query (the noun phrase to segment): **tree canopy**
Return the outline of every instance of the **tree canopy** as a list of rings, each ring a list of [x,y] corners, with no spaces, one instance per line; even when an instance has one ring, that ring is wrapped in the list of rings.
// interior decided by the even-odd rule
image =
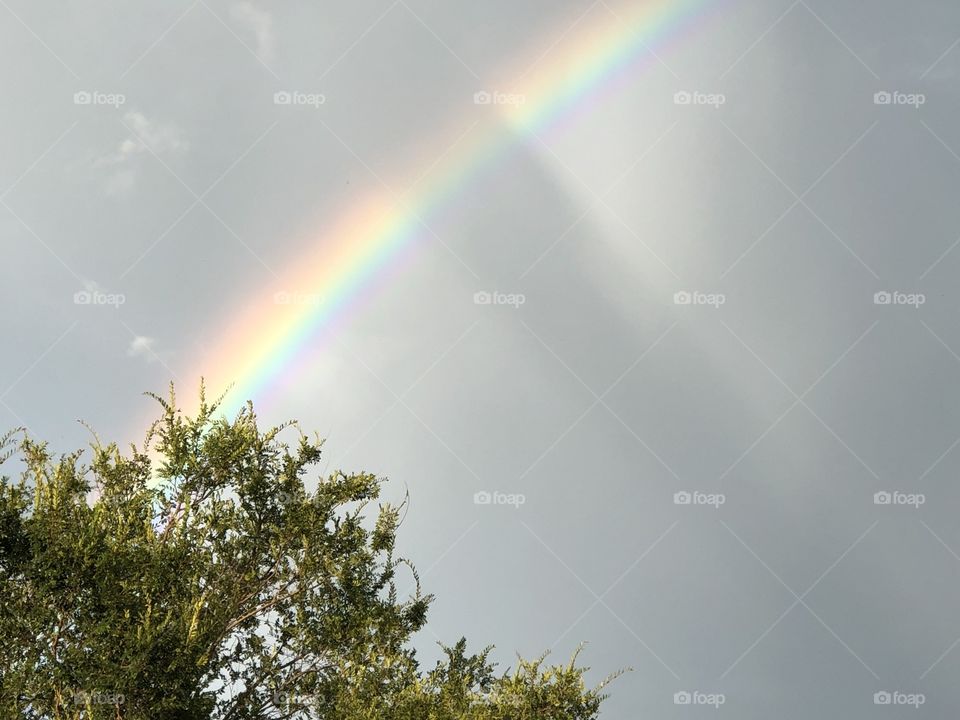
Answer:
[[[587,720],[598,715],[603,686],[588,688],[575,654],[569,663],[550,667],[543,656],[500,674],[489,660],[490,647],[471,655],[463,639],[444,649],[445,659],[429,670],[421,668],[410,640],[425,625],[432,596],[423,593],[414,566],[394,551],[403,507],[380,502],[381,479],[367,473],[318,475],[322,440],[305,435],[295,422],[261,431],[251,403],[229,420],[201,393],[198,411],[191,416],[178,407],[172,386],[168,397],[153,396],[163,410],[141,445],[124,450],[95,436],[89,450],[60,455],[22,430],[9,433],[0,442],[0,461],[19,461],[19,478],[0,477],[0,717],[69,720],[279,720],[283,719],[378,720]],[[411,577],[413,595],[400,598],[396,582]]]

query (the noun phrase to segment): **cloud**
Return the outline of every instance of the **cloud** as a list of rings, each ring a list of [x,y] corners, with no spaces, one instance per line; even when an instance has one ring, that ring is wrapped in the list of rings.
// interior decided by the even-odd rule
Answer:
[[[262,61],[267,62],[273,58],[275,40],[273,32],[273,19],[271,14],[254,6],[249,0],[243,0],[232,7],[230,12],[233,19],[247,27],[256,37],[256,53]]]
[[[180,130],[175,126],[168,124],[160,125],[150,120],[141,112],[131,111],[124,115],[123,121],[136,137],[128,137],[121,141],[115,151],[94,160],[94,168],[110,168],[105,184],[106,193],[111,196],[121,195],[128,192],[134,187],[136,180],[136,159],[143,154],[151,152],[158,154],[182,151],[187,147]]]
[[[138,358],[149,365],[158,364],[168,372],[170,376],[178,379],[176,373],[171,367],[172,358],[175,354],[168,348],[162,349],[158,348],[159,342],[153,337],[142,335],[135,335],[127,346],[126,355],[130,358]]]
[[[145,151],[144,143],[156,153],[181,150],[185,148],[186,144],[183,140],[179,129],[171,125],[156,125],[140,112],[132,111],[125,114],[123,122],[144,142],[140,143],[132,139],[127,139],[121,144],[120,151],[129,154]]]
[[[154,338],[143,336],[135,336],[128,347],[127,354],[130,357],[145,357],[148,362],[153,362],[158,359],[153,349],[156,342]]]

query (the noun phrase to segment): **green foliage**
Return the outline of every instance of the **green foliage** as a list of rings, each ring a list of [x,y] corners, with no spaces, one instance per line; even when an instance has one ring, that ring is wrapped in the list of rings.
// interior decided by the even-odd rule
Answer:
[[[446,651],[446,660],[422,672],[408,641],[424,626],[431,596],[422,594],[413,566],[394,554],[401,507],[378,503],[381,480],[369,474],[333,473],[308,493],[304,482],[320,460],[322,443],[301,433],[294,422],[262,432],[251,404],[229,421],[203,395],[195,418],[179,410],[172,389],[169,398],[153,396],[164,410],[141,447],[125,452],[94,437],[88,463],[81,452],[55,457],[46,444],[14,432],[0,438],[0,463],[15,455],[25,467],[18,481],[0,478],[0,717],[38,719],[249,720],[327,718],[334,720],[518,720],[540,718],[583,720],[596,717],[603,695],[583,683],[584,670],[574,664],[544,669],[544,659],[520,662],[515,672],[496,676],[487,651],[468,656],[464,639]],[[411,572],[417,581],[413,597],[398,599],[395,584],[397,572]],[[279,438],[285,430],[299,434],[293,448]]]

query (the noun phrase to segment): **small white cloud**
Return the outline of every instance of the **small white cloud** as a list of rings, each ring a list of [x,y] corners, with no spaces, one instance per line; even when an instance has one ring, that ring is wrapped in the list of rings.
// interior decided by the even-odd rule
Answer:
[[[147,151],[142,144],[145,143],[153,152],[158,153],[185,149],[186,144],[183,140],[179,129],[171,125],[158,125],[139,112],[132,111],[125,114],[124,121],[143,143],[128,138],[120,146],[121,152],[128,153]]]
[[[273,31],[273,19],[271,14],[254,6],[249,0],[244,0],[232,6],[230,13],[233,19],[242,24],[253,33],[256,39],[256,52],[261,61],[268,62],[273,58],[275,42]]]
[[[111,168],[105,183],[106,194],[113,196],[124,194],[132,189],[136,182],[135,158],[150,151],[159,154],[184,150],[187,146],[179,129],[172,125],[159,125],[151,121],[142,112],[130,111],[123,116],[124,123],[135,134],[136,138],[127,137],[120,142],[115,151],[95,159],[94,168]]]
[[[143,336],[136,336],[131,342],[127,350],[128,357],[146,357],[148,362],[152,362],[157,359],[153,348],[156,342],[154,338]]]

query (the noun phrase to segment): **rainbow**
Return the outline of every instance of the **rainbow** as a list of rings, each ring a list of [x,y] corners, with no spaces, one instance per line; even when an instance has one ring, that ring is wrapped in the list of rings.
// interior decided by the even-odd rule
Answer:
[[[549,133],[557,123],[568,120],[635,69],[640,61],[650,62],[651,52],[661,48],[719,0],[638,0],[630,10],[613,12],[597,5],[525,77],[506,86],[525,99],[521,105],[499,105],[500,117],[488,127],[479,127],[456,145],[428,172],[429,178],[403,198],[386,189],[347,210],[331,227],[322,230],[310,251],[281,276],[282,287],[273,287],[235,319],[203,364],[215,374],[207,373],[208,384],[217,388],[234,384],[224,411],[231,412],[249,399],[260,401],[263,391],[290,373],[291,366],[345,322],[351,313],[410,249],[412,239],[427,230],[424,222],[467,189],[469,181],[494,163],[504,152],[536,134]]]

